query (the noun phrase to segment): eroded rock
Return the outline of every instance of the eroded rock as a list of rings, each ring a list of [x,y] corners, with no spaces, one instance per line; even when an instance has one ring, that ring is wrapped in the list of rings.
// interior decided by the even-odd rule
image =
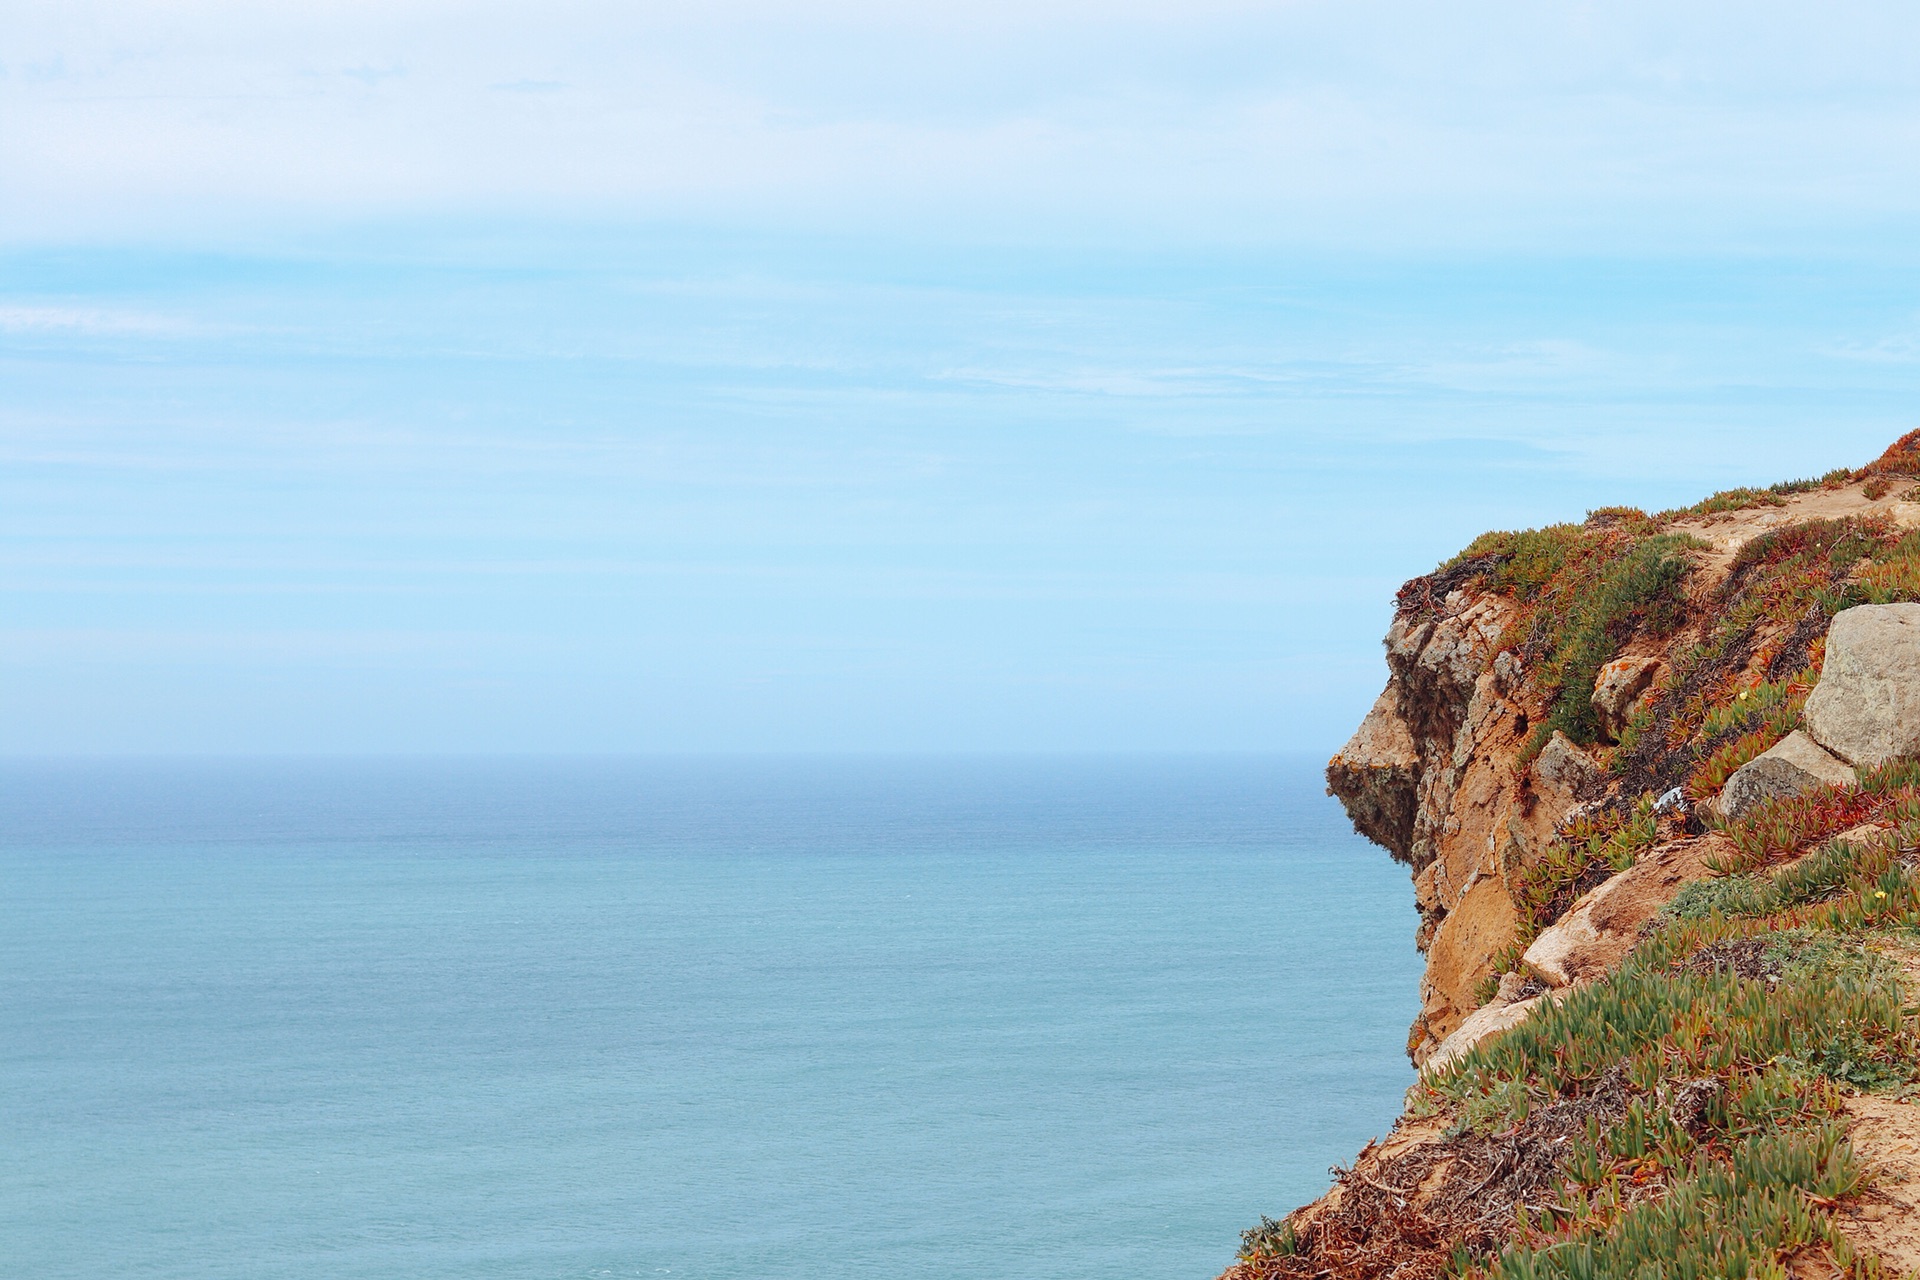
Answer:
[[[1428,936],[1426,950],[1428,965],[1422,985],[1423,1008],[1409,1041],[1409,1055],[1417,1065],[1424,1063],[1444,1040],[1478,1005],[1475,989],[1494,955],[1511,941],[1517,921],[1511,898],[1497,876],[1474,874],[1458,892],[1439,924]],[[1445,864],[1435,863],[1435,871]]]
[[[1898,757],[1920,754],[1920,604],[1863,605],[1839,612],[1829,629],[1822,677],[1806,703],[1804,719],[1808,732],[1818,744],[1853,766],[1872,767]]]
[[[1718,803],[1722,816],[1736,819],[1767,800],[1802,794],[1822,786],[1851,785],[1856,777],[1854,768],[1828,751],[1798,729],[1770,749],[1737,770],[1725,784]]]
[[[1388,850],[1398,861],[1410,861],[1417,805],[1419,758],[1411,731],[1399,713],[1395,688],[1384,689],[1355,734],[1327,766],[1328,792],[1342,799],[1356,830]]]
[[[1688,882],[1709,875],[1708,858],[1730,852],[1721,837],[1711,836],[1656,846],[1628,868],[1586,893],[1560,920],[1541,933],[1523,955],[1523,965],[1556,988],[1601,975],[1622,960],[1637,942],[1641,927]]]
[[[1596,798],[1605,791],[1608,781],[1606,770],[1586,752],[1575,744],[1562,732],[1556,730],[1533,764],[1533,773],[1539,790],[1561,814],[1571,811],[1576,805]]]

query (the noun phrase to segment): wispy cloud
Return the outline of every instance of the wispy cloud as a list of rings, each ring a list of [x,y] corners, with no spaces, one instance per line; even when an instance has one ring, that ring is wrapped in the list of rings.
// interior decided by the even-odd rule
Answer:
[[[1710,1],[1681,15],[1648,0],[1598,7],[1473,0],[1441,10],[1409,0],[1084,4],[1078,0],[889,6],[849,0],[638,5],[589,0],[551,6],[414,0],[288,8],[209,0],[186,9],[148,0],[30,0],[9,12],[10,77],[0,81],[0,165],[10,189],[0,233],[39,236],[268,217],[497,212],[686,217],[864,226],[928,225],[969,234],[1179,235],[1240,242],[1319,236],[1370,245],[1654,242],[1737,238],[1920,214],[1920,175],[1909,163],[1920,119],[1920,12],[1888,3],[1847,3],[1839,10]]]
[[[1870,340],[1831,343],[1824,350],[1837,359],[1871,364],[1890,365],[1909,365],[1920,363],[1920,330],[1890,334]]]
[[[182,318],[151,313],[97,307],[62,305],[32,305],[0,303],[0,333],[94,336],[178,336],[197,332],[198,326]]]

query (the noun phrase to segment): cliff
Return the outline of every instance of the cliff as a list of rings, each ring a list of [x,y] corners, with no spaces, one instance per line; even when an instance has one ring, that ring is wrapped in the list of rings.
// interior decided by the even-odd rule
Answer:
[[[1411,869],[1427,968],[1407,1049],[1423,1075],[1389,1141],[1368,1148],[1323,1200],[1248,1232],[1234,1280],[1323,1277],[1877,1274],[1920,1261],[1920,1112],[1898,1094],[1920,1080],[1920,854],[1920,518],[1920,431],[1865,467],[1760,490],[1736,490],[1657,516],[1624,507],[1592,512],[1583,523],[1488,535],[1400,591],[1386,642],[1388,684],[1326,775],[1357,829]]]

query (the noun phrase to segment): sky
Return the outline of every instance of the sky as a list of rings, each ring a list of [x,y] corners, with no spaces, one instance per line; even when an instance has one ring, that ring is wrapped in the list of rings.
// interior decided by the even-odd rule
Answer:
[[[1654,508],[1868,460],[1920,417],[1920,13],[1890,4],[1223,3],[819,4],[151,3],[13,0],[0,27],[0,753],[99,754],[1333,750],[1377,693],[1393,590],[1487,528],[1540,525],[1620,502]]]

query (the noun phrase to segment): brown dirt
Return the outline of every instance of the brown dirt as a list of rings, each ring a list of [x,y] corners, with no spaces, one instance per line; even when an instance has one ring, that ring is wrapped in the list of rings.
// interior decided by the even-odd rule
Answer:
[[[1845,1100],[1853,1148],[1875,1173],[1866,1193],[1839,1208],[1835,1223],[1858,1250],[1878,1256],[1891,1271],[1902,1273],[1920,1272],[1920,1103],[1880,1095],[1860,1095]],[[1881,952],[1900,965],[1904,987],[1910,996],[1920,991],[1920,951],[1887,945]]]
[[[1779,961],[1768,956],[1768,943],[1765,939],[1751,938],[1726,941],[1709,945],[1696,952],[1680,965],[1683,970],[1704,975],[1730,973],[1745,979],[1772,982],[1778,978],[1781,968]]]
[[[1852,1124],[1851,1139],[1855,1151],[1877,1174],[1865,1194],[1839,1208],[1835,1224],[1858,1249],[1878,1256],[1889,1269],[1902,1273],[1920,1270],[1920,1105],[1881,1096],[1865,1095],[1848,1099],[1845,1105]]]
[[[1896,485],[1891,493],[1876,501],[1865,498],[1863,481],[1833,489],[1786,496],[1782,506],[1766,506],[1685,518],[1674,522],[1670,528],[1696,536],[1711,546],[1700,558],[1709,581],[1716,583],[1725,577],[1741,547],[1759,535],[1784,526],[1816,520],[1829,520],[1870,513],[1884,514],[1902,528],[1920,528],[1920,504],[1898,501],[1900,493],[1910,486]]]

